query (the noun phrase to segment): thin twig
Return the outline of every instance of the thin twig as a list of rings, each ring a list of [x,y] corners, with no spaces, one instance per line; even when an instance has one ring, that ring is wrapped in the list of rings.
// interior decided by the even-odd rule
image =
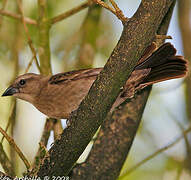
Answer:
[[[29,62],[25,71],[26,74],[29,70],[33,62],[34,59],[34,55]]]
[[[40,73],[41,73],[41,69],[39,63],[38,64],[37,54],[32,42],[32,39],[31,38],[27,27],[26,24],[24,17],[23,12],[22,4],[20,0],[17,0],[18,7],[22,18],[22,22],[24,27],[25,32],[27,36],[29,46],[33,54],[35,61],[37,67]]]
[[[4,10],[0,10],[0,15],[6,16],[12,18],[22,20],[22,16],[21,15],[10,12]],[[37,24],[36,20],[32,19],[28,17],[24,17],[24,21],[28,24],[34,25],[38,25]]]
[[[14,110],[14,109],[16,105],[16,101],[12,101],[14,102],[11,104],[10,110],[10,114],[8,118],[8,122],[6,128],[5,127],[5,131],[6,133],[11,123],[12,117]],[[1,140],[1,143],[3,143],[4,137],[4,135]]]
[[[0,162],[3,168],[6,173],[12,176],[16,176],[15,175],[14,169],[11,162],[10,161],[10,160],[7,155],[3,148],[3,146],[1,142],[0,145]]]
[[[174,118],[174,121],[180,129],[182,133],[184,136],[185,146],[187,150],[187,153],[189,153],[190,147],[189,140],[186,133],[184,133],[185,129],[183,126],[178,120],[174,114],[170,111],[168,107],[165,108],[168,110],[168,114],[172,117],[173,120]]]
[[[10,176],[9,176],[1,171],[0,172],[0,176],[2,179],[9,180],[14,180],[16,178],[14,178]]]
[[[42,148],[47,146],[47,145],[51,130],[53,130],[54,124],[54,123],[51,118],[47,118],[44,128],[40,143],[39,144],[39,148],[34,159],[34,161],[32,165],[32,169],[33,169],[31,173],[31,175],[35,175],[35,174],[38,170],[41,162],[43,159],[45,155],[44,154],[44,149],[46,148]]]
[[[2,5],[2,9],[1,7],[0,11],[3,11],[5,9],[7,2],[7,0],[3,0]],[[4,16],[0,17],[0,28],[1,26],[3,21],[3,17]]]
[[[14,32],[14,36],[13,43],[14,41],[14,46],[12,46],[11,51],[11,58],[13,62],[14,68],[13,74],[10,82],[9,84],[10,86],[18,75],[19,73],[19,56],[21,49],[21,48],[23,44],[23,38],[21,30],[22,30],[22,24],[18,21],[17,21],[13,24],[15,24]],[[11,115],[9,119],[7,120],[9,121],[7,125],[7,130],[8,128],[10,123],[10,136],[13,137],[16,121],[16,116],[17,100],[13,97],[12,96],[11,100],[15,105]],[[16,153],[14,149],[12,147],[10,150],[10,160],[12,164],[13,168],[14,166],[14,170],[16,173]],[[15,13],[18,13],[18,6],[15,10]]]
[[[123,23],[128,21],[128,18],[124,16],[123,12],[122,11],[118,6],[113,0],[109,0],[112,5],[114,8],[114,9],[112,8],[104,2],[101,0],[92,0],[94,3],[99,4],[99,5],[113,13],[120,21],[121,19],[122,24]]]
[[[125,17],[122,11],[115,2],[114,0],[109,0],[113,7],[114,7],[116,16],[122,21],[127,21],[128,19],[129,18]]]
[[[92,2],[88,1],[86,2],[85,2],[68,11],[57,16],[52,18],[50,21],[51,21],[51,24],[54,24],[63,20],[66,19],[66,18],[71,16],[86,8],[92,4],[90,3]]]
[[[37,173],[40,167],[40,165],[45,157],[49,155],[49,153],[45,145],[41,142],[39,144],[38,156],[35,157],[35,161],[32,167],[32,169],[29,173],[28,175],[32,176],[36,176]]]
[[[31,168],[30,167],[30,165],[28,161],[22,152],[19,148],[14,141],[15,140],[11,137],[0,127],[0,133],[6,138],[9,143],[15,150],[18,154],[19,156],[23,161],[27,169]]]
[[[179,142],[185,135],[186,134],[190,132],[191,130],[191,126],[188,128],[184,131],[183,130],[183,135],[179,136],[173,141],[167,145],[166,145],[163,147],[159,149],[155,152],[152,154],[148,156],[138,163],[125,172],[124,174],[119,177],[120,180],[124,178],[124,177],[128,175],[134,171],[139,167],[145,163],[158,155],[166,150],[170,148]]]
[[[116,15],[115,12],[116,14],[115,10],[105,3],[103,1],[99,0],[92,0],[94,3],[99,4],[99,5],[113,13],[115,15]]]

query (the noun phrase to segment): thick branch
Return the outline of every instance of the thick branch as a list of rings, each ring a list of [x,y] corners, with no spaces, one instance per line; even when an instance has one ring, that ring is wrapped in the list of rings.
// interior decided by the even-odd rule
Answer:
[[[48,175],[50,176],[55,175],[67,175],[97,130],[98,128],[103,122],[107,114],[120,91],[120,86],[121,88],[132,71],[138,60],[145,49],[154,38],[160,24],[163,18],[173,1],[171,0],[163,0],[159,1],[151,0],[143,0],[138,10],[132,18],[128,22],[124,23],[124,29],[120,39],[103,70],[99,75],[97,79],[92,86],[88,94],[80,105],[77,111],[73,113],[70,119],[71,124],[63,133],[60,139],[56,141],[54,145],[50,150],[50,156],[45,159],[43,164],[40,169],[38,175],[42,177]]]
[[[100,131],[92,149],[86,162],[76,167],[73,172],[72,179],[103,179],[116,179],[119,175],[122,166],[130,149],[135,135],[138,128],[147,99],[149,94],[150,88],[146,89],[140,93],[134,98],[126,102],[121,106],[115,110],[113,114],[109,113]]]

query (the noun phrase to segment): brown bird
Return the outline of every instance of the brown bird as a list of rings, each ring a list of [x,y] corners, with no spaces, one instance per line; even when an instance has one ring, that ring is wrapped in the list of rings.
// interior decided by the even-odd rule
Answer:
[[[10,87],[9,86],[2,96],[14,96],[18,98],[29,102],[34,105],[37,109],[46,115],[53,118],[68,118],[71,112],[78,108],[79,105],[88,92],[92,84],[102,69],[103,68],[95,68],[91,69],[86,69],[57,74],[52,76],[46,76],[30,73],[22,75],[16,78]],[[143,57],[140,59],[120,93],[113,106],[113,108],[122,103],[125,99],[133,97],[136,91],[154,83],[164,81],[170,79],[180,78],[185,76],[187,72],[187,61],[181,56],[176,56],[176,49],[169,43],[165,43],[153,53],[151,55],[151,50],[153,50],[153,46],[150,46],[149,51],[145,53]]]

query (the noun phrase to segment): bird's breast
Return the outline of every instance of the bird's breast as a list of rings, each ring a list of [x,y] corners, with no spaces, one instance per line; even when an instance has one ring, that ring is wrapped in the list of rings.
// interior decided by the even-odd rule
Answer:
[[[79,105],[88,92],[94,80],[95,79],[83,79],[85,80],[73,81],[67,83],[55,84],[50,84],[45,88],[44,88],[34,104],[38,110],[50,117],[57,118],[68,118],[71,112],[77,109]]]

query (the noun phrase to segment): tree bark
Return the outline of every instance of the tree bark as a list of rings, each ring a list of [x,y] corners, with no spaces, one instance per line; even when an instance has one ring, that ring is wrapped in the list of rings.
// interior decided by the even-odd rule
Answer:
[[[106,179],[110,180],[115,179],[118,177],[123,164],[131,147],[133,140],[138,128],[146,102],[148,98],[149,92],[151,88],[147,88],[142,91],[136,95],[136,98],[130,99],[126,105],[126,103],[115,110],[113,114],[109,113],[101,128],[101,129],[86,162],[78,166],[73,170],[72,179],[76,180],[79,179],[87,179],[91,180],[100,179]]]

